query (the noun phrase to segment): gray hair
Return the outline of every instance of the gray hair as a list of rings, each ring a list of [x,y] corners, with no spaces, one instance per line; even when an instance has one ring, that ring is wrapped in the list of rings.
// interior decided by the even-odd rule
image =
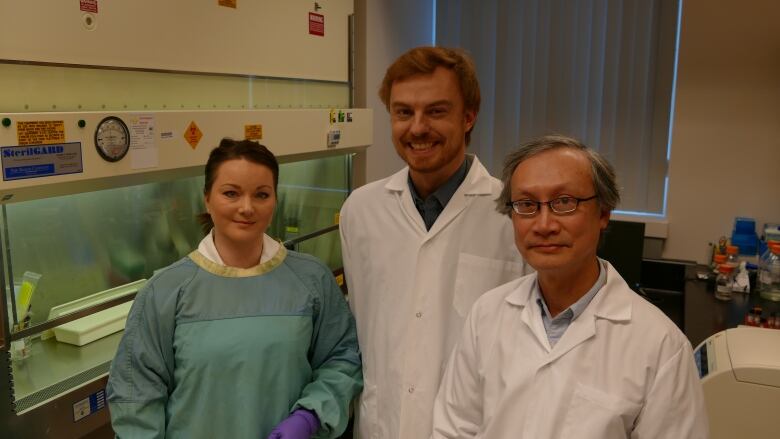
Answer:
[[[518,165],[524,161],[543,152],[560,148],[569,148],[581,151],[586,155],[590,162],[592,179],[596,197],[603,211],[613,211],[620,201],[620,192],[616,182],[616,174],[611,164],[599,153],[573,138],[561,135],[547,135],[534,139],[523,145],[516,151],[511,153],[506,157],[502,175],[503,189],[497,201],[497,211],[511,217],[512,208],[507,204],[511,202],[511,178]]]

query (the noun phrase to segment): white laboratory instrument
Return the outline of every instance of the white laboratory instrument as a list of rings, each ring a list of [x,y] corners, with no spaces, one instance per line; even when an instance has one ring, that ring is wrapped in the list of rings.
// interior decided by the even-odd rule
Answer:
[[[704,341],[695,349],[694,356],[701,379],[710,426],[711,439],[726,439],[756,437],[777,437],[778,428],[777,417],[780,412],[780,330],[751,327],[738,327],[717,333]]]

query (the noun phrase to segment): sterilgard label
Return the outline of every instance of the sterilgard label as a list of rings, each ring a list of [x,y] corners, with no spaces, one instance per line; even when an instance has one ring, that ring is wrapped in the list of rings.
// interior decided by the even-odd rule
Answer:
[[[0,147],[0,157],[2,164],[3,180],[5,181],[61,175],[83,172],[81,142],[72,142],[57,144],[16,146]]]

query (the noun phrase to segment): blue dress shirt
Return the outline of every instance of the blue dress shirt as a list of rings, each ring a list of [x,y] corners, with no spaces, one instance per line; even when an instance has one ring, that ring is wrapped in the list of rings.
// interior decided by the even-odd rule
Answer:
[[[563,335],[573,321],[581,314],[597,293],[606,283],[606,268],[603,261],[599,259],[599,275],[595,283],[588,292],[573,304],[553,318],[550,314],[549,310],[539,288],[538,279],[533,288],[532,294],[540,308],[544,327],[551,347],[553,347]]]
[[[432,226],[447,204],[464,180],[473,161],[473,155],[466,155],[465,160],[454,174],[441,186],[433,193],[423,200],[417,192],[410,175],[408,178],[408,184],[415,206],[420,214],[426,226],[426,230],[430,230]]]

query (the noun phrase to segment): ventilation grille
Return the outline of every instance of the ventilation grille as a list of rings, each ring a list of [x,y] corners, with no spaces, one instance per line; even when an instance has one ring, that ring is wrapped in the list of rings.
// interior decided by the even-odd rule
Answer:
[[[111,363],[110,361],[104,363],[73,376],[60,382],[35,392],[15,402],[15,412],[18,414],[43,402],[61,395],[83,384],[93,380],[108,373]]]

